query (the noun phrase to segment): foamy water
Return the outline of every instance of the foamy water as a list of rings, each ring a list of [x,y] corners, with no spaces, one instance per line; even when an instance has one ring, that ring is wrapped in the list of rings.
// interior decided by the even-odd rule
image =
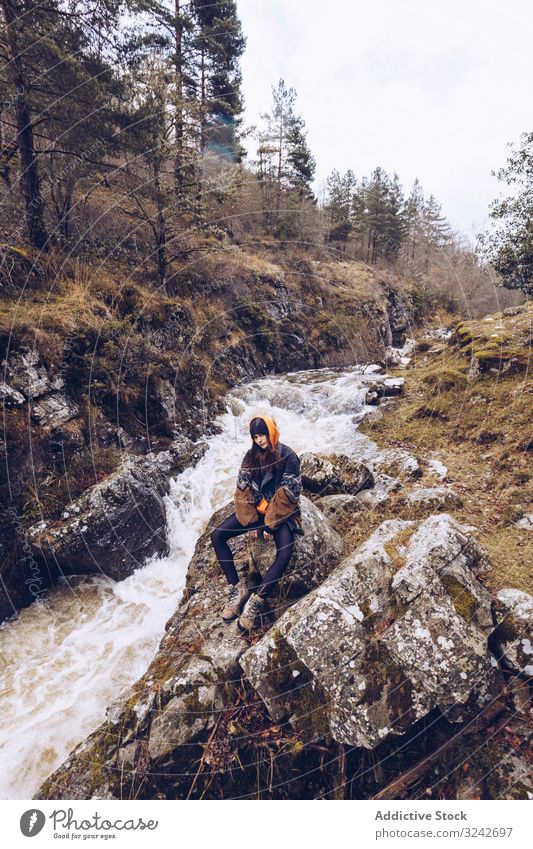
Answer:
[[[306,450],[351,453],[358,415],[364,408],[365,387],[360,366],[339,372],[323,369],[266,378],[235,389],[227,395],[227,411],[216,419],[223,431],[209,439],[209,449],[195,467],[185,470],[173,480],[166,501],[170,555],[153,558],[120,583],[104,577],[76,577],[63,581],[46,596],[20,612],[18,619],[0,628],[0,656],[2,660],[0,731],[0,797],[6,799],[30,799],[42,782],[66,759],[70,751],[105,719],[106,707],[141,676],[156,652],[167,621],[176,608],[184,588],[186,570],[197,540],[214,512],[232,499],[239,462],[250,444],[249,421],[257,413],[267,413],[276,419],[283,442],[299,453]]]

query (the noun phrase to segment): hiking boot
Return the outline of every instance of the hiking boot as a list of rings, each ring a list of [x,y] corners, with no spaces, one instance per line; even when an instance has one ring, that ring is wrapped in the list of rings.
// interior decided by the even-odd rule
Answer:
[[[221,614],[224,622],[229,622],[238,617],[243,606],[250,597],[250,592],[244,579],[242,579],[235,585],[230,585],[227,602]]]
[[[247,601],[237,623],[240,630],[246,632],[257,629],[262,624],[262,617],[265,611],[265,607],[263,599],[253,592]]]

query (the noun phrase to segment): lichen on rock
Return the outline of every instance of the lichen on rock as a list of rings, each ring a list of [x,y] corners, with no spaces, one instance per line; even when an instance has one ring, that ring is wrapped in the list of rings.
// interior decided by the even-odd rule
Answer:
[[[190,786],[202,748],[225,709],[230,705],[242,680],[238,659],[248,646],[235,623],[225,624],[220,615],[227,596],[227,584],[213,553],[210,532],[234,510],[231,503],[215,513],[198,541],[188,569],[185,591],[178,608],[168,622],[157,653],[144,675],[116,701],[109,712],[107,721],[70,754],[69,758],[39,790],[36,798],[122,798],[142,782],[144,798],[152,798],[163,790],[168,797],[181,798]],[[343,551],[342,540],[315,505],[302,495],[301,502],[304,537],[297,537],[290,573],[273,600],[272,617],[300,593],[307,593],[323,581],[336,564]],[[241,535],[232,542],[237,567],[245,577],[265,567],[272,557],[271,546]],[[302,706],[295,700],[295,709],[304,724],[311,724],[317,734],[327,728],[314,709],[321,698],[319,685],[311,683],[306,695],[312,694],[312,706]],[[300,662],[290,668],[290,679],[297,681],[292,671],[305,672]],[[288,664],[285,660],[278,670],[283,677]],[[277,650],[291,652],[281,643]]]
[[[414,722],[438,706],[446,714],[478,693],[482,702],[474,698],[470,706],[480,708],[487,693],[487,681],[497,690],[498,683],[487,647],[487,639],[493,627],[490,596],[473,573],[484,553],[463,527],[445,513],[418,523],[395,520],[386,521],[351,555],[347,556],[323,583],[287,611],[277,622],[278,632],[292,652],[291,664],[303,663],[302,680],[310,680],[305,687],[284,689],[287,680],[281,681],[272,656],[279,650],[268,634],[241,657],[240,663],[248,679],[268,704],[276,704],[277,715],[299,714],[294,699],[304,701],[306,688],[312,685],[328,695],[329,732],[337,742],[372,749],[390,735],[403,734]],[[404,535],[400,545],[405,561],[400,568],[389,552],[398,534]]]

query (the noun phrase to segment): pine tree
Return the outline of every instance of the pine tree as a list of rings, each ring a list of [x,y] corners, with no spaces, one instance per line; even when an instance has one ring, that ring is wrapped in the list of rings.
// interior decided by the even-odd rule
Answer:
[[[451,231],[450,226],[447,220],[442,214],[442,207],[435,197],[431,194],[425,203],[422,216],[425,227],[426,240],[431,246],[439,248],[444,246],[450,241],[451,235]]]
[[[451,242],[452,235],[450,225],[446,219],[442,214],[441,205],[431,193],[424,205],[422,220],[422,228],[424,236],[425,252],[425,269],[428,270],[430,257],[436,250],[439,251]]]
[[[240,142],[240,126],[242,122],[243,102],[241,90],[241,75],[239,62],[245,43],[234,0],[227,0],[214,4],[208,0],[192,0],[191,7],[195,22],[194,49],[196,58],[196,84],[195,95],[198,107],[198,132],[197,141],[195,214],[197,221],[203,220],[206,210],[206,197],[209,190],[212,199],[221,199],[219,181],[212,178],[227,166],[240,161],[244,152]]]
[[[343,249],[346,250],[346,244],[354,226],[354,200],[357,184],[353,173],[350,169],[343,176],[335,169],[328,178],[326,186],[326,212],[329,218],[329,225],[326,237],[328,241],[340,241],[343,245]]]
[[[193,75],[190,44],[192,38],[193,22],[188,7],[188,3],[181,0],[174,0],[174,15],[170,20],[173,43],[172,60],[174,71],[173,106],[174,112],[175,144],[174,169],[174,183],[177,202],[182,212],[185,208],[185,201],[188,191],[192,189],[194,168],[193,163],[192,145],[188,144],[188,129],[190,125],[191,90]],[[152,1],[148,0],[149,6],[152,7]]]
[[[297,92],[292,88],[287,88],[283,80],[280,80],[277,87],[272,86],[273,107],[271,113],[267,113],[261,116],[267,125],[266,130],[260,133],[260,154],[261,160],[260,177],[263,194],[265,199],[265,190],[268,195],[274,194],[274,208],[272,212],[276,221],[279,214],[283,187],[287,185],[286,172],[287,150],[287,138],[291,124],[294,120],[294,105]],[[270,191],[267,183],[273,178],[274,184],[274,192]]]
[[[395,262],[406,235],[406,215],[403,191],[396,173],[391,178],[381,167],[377,167],[368,180],[362,182],[353,199],[353,216],[354,228],[366,243],[366,261],[374,265],[381,258],[391,262]]]
[[[407,253],[409,260],[414,260],[417,247],[420,245],[423,233],[422,227],[424,206],[424,196],[423,189],[417,177],[413,184],[411,192],[406,202],[405,211],[406,231]]]
[[[451,242],[452,235],[450,226],[446,219],[442,214],[441,205],[432,194],[425,200],[422,212],[421,226],[423,249],[423,269],[427,272],[429,268],[431,258],[433,257]]]
[[[316,168],[316,162],[308,146],[305,129],[305,123],[300,116],[295,116],[287,134],[287,175],[291,185],[302,199],[315,202],[314,194],[311,186]]]
[[[239,162],[244,152],[239,141],[243,107],[239,61],[245,44],[234,0],[213,3],[206,0],[172,0],[172,8],[156,0],[129,0],[138,17],[130,44],[128,62],[131,68],[133,56],[143,56],[143,49],[158,46],[161,58],[171,63],[174,77],[168,83],[174,117],[174,183],[177,210],[184,220],[199,223],[204,217],[207,188],[219,201],[225,196],[219,181],[213,189],[214,174],[219,166]]]
[[[352,199],[351,210],[352,232],[356,239],[357,243],[356,251],[362,256],[366,255],[365,244],[368,233],[368,209],[367,205],[368,187],[368,179],[364,176],[357,184],[353,193]]]
[[[161,285],[165,285],[170,261],[168,249],[175,237],[168,220],[173,190],[172,171],[172,162],[175,122],[171,106],[170,83],[173,77],[172,63],[160,57],[157,51],[148,51],[142,59],[138,59],[128,78],[131,91],[130,111],[124,134],[124,147],[132,152],[132,165],[128,167],[124,201],[122,207],[126,214],[147,226],[152,234],[158,279]]]
[[[277,86],[272,87],[273,106],[270,112],[261,116],[266,126],[259,134],[258,161],[258,175],[261,191],[265,224],[270,228],[279,222],[282,199],[286,194],[289,199],[291,192],[296,195],[296,200],[313,199],[311,184],[315,168],[315,161],[307,145],[304,120],[295,112],[296,90],[287,87],[281,78]]]
[[[366,194],[366,221],[368,230],[367,261],[371,264],[375,264],[384,252],[389,224],[389,179],[385,171],[379,165],[371,175]]]
[[[388,181],[388,189],[387,204],[383,235],[384,247],[384,255],[387,260],[391,261],[395,261],[406,236],[406,228],[405,205],[402,188],[400,184],[398,174],[394,172],[393,179]]]
[[[520,290],[530,296],[533,292],[533,133],[523,133],[520,145],[514,146],[505,166],[493,173],[499,181],[515,188],[509,197],[494,201],[490,208],[490,216],[497,225],[494,229],[481,234],[479,250],[492,264],[506,288]]]
[[[171,0],[167,3],[156,0],[126,0],[132,23],[129,29],[124,51],[126,66],[135,73],[145,63],[147,55],[152,51],[157,51],[160,59],[169,63],[173,73],[168,82],[168,91],[173,118],[174,136],[174,189],[177,208],[184,215],[192,207],[195,190],[195,165],[197,157],[197,137],[198,109],[196,95],[196,56],[194,48],[195,22],[191,9],[190,0]]]
[[[243,103],[241,88],[242,80],[239,61],[246,45],[234,0],[214,3],[209,0],[192,0],[192,7],[197,24],[195,46],[198,56],[197,84],[200,107],[200,137],[199,144],[202,154],[208,146],[219,156],[226,157],[233,161],[241,159],[243,151],[239,143],[239,128],[242,121]]]
[[[115,29],[120,4],[112,0],[92,0],[68,8],[58,0],[50,0],[45,5],[26,0],[15,4],[12,0],[2,0],[1,7],[4,19],[2,45],[8,64],[7,89],[13,106],[4,106],[4,125],[14,128],[13,142],[19,152],[20,180],[25,201],[28,240],[37,247],[46,251],[50,238],[45,220],[45,206],[50,197],[57,216],[57,232],[61,239],[68,238],[73,191],[78,180],[100,169],[116,146],[115,103],[120,95],[120,83],[113,70],[110,61],[114,48],[110,40],[110,32]]]
[[[41,180],[34,135],[35,126],[32,107],[30,89],[31,85],[30,74],[31,60],[25,55],[29,46],[27,35],[30,31],[36,32],[35,8],[32,2],[21,6],[10,0],[2,0],[2,7],[4,18],[4,34],[5,60],[10,69],[11,90],[15,93],[15,104],[17,137],[16,142],[20,155],[20,165],[21,179],[25,201],[28,238],[31,244],[40,249],[47,249],[48,237],[44,221],[44,203],[41,186]]]

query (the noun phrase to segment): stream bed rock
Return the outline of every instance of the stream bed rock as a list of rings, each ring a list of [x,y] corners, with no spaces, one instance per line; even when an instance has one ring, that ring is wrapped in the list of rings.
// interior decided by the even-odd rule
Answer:
[[[441,486],[435,487],[416,487],[405,494],[405,501],[408,506],[414,508],[420,508],[434,511],[439,510],[449,509],[453,507],[460,507],[462,504],[462,500],[458,493],[449,487]]]
[[[303,487],[313,493],[318,493],[322,496],[340,494],[349,494],[354,495],[364,489],[372,488],[374,482],[373,477],[368,467],[362,463],[343,456],[340,464],[327,457],[309,452],[304,452],[300,457],[301,478]]]
[[[43,559],[51,571],[72,574],[104,574],[116,580],[122,580],[143,564],[148,556],[166,553],[168,546],[166,535],[166,512],[163,496],[168,494],[171,477],[198,460],[207,448],[206,444],[196,444],[185,438],[174,443],[169,450],[140,457],[126,456],[117,470],[100,483],[94,485],[75,501],[67,505],[60,520],[53,522],[41,522],[29,528],[28,537],[34,556]]]
[[[486,644],[493,627],[490,596],[475,575],[487,568],[484,552],[466,529],[445,513],[421,521],[387,520],[317,588],[293,606],[277,621],[275,627],[241,657],[241,667],[277,722],[289,721],[307,741],[328,733],[336,742],[372,749],[390,735],[403,735],[414,723],[437,706],[450,721],[462,721],[472,709],[479,710],[501,685]]]
[[[337,494],[320,497],[316,502],[317,507],[327,516],[330,523],[335,527],[347,518],[364,509],[359,498],[353,495]]]
[[[496,654],[510,670],[528,678],[533,677],[533,597],[527,593],[514,588],[506,588],[498,591],[496,603],[496,614],[498,621],[493,637]]]
[[[227,705],[240,681],[239,657],[248,647],[235,622],[223,624],[220,614],[227,597],[227,583],[222,575],[211,544],[210,532],[234,510],[232,503],[214,514],[207,528],[199,539],[188,569],[185,591],[176,613],[168,620],[158,652],[144,675],[109,708],[107,720],[69,755],[68,760],[42,785],[35,798],[65,799],[122,798],[127,786],[146,775],[148,798],[156,794],[158,781],[163,784],[168,797],[179,798],[183,787],[189,787],[192,780],[192,769],[220,711]],[[287,583],[281,583],[273,604],[282,610],[289,598],[299,592],[308,592],[324,579],[337,564],[343,550],[343,541],[312,502],[302,495],[301,501],[303,536],[297,539]],[[272,544],[253,540],[245,534],[231,541],[237,569],[251,578],[272,561]]]
[[[210,533],[234,510],[232,502],[214,514],[198,542],[187,573],[185,592],[177,610],[167,622],[159,650],[144,675],[107,708],[107,720],[71,752],[68,758],[39,789],[34,799],[187,798],[218,723],[233,707],[245,676],[252,688],[249,705],[254,706],[254,693],[263,702],[275,727],[291,728],[301,748],[322,739],[325,746],[347,745],[374,750],[393,736],[406,734],[420,718],[440,712],[450,724],[468,721],[503,693],[504,679],[490,647],[495,624],[491,597],[479,580],[491,567],[482,548],[466,527],[447,514],[433,515],[424,520],[387,520],[353,553],[343,556],[343,542],[316,505],[303,495],[301,501],[304,536],[297,539],[291,570],[269,600],[271,609],[260,633],[244,639],[234,622],[224,625],[219,616],[228,591],[211,545]],[[272,561],[273,545],[244,535],[230,541],[238,570],[253,585]],[[256,785],[254,753],[248,765],[237,770],[240,792]],[[222,736],[216,745],[232,747],[233,741]],[[460,790],[468,799],[469,783]],[[246,766],[254,771],[247,779]]]

